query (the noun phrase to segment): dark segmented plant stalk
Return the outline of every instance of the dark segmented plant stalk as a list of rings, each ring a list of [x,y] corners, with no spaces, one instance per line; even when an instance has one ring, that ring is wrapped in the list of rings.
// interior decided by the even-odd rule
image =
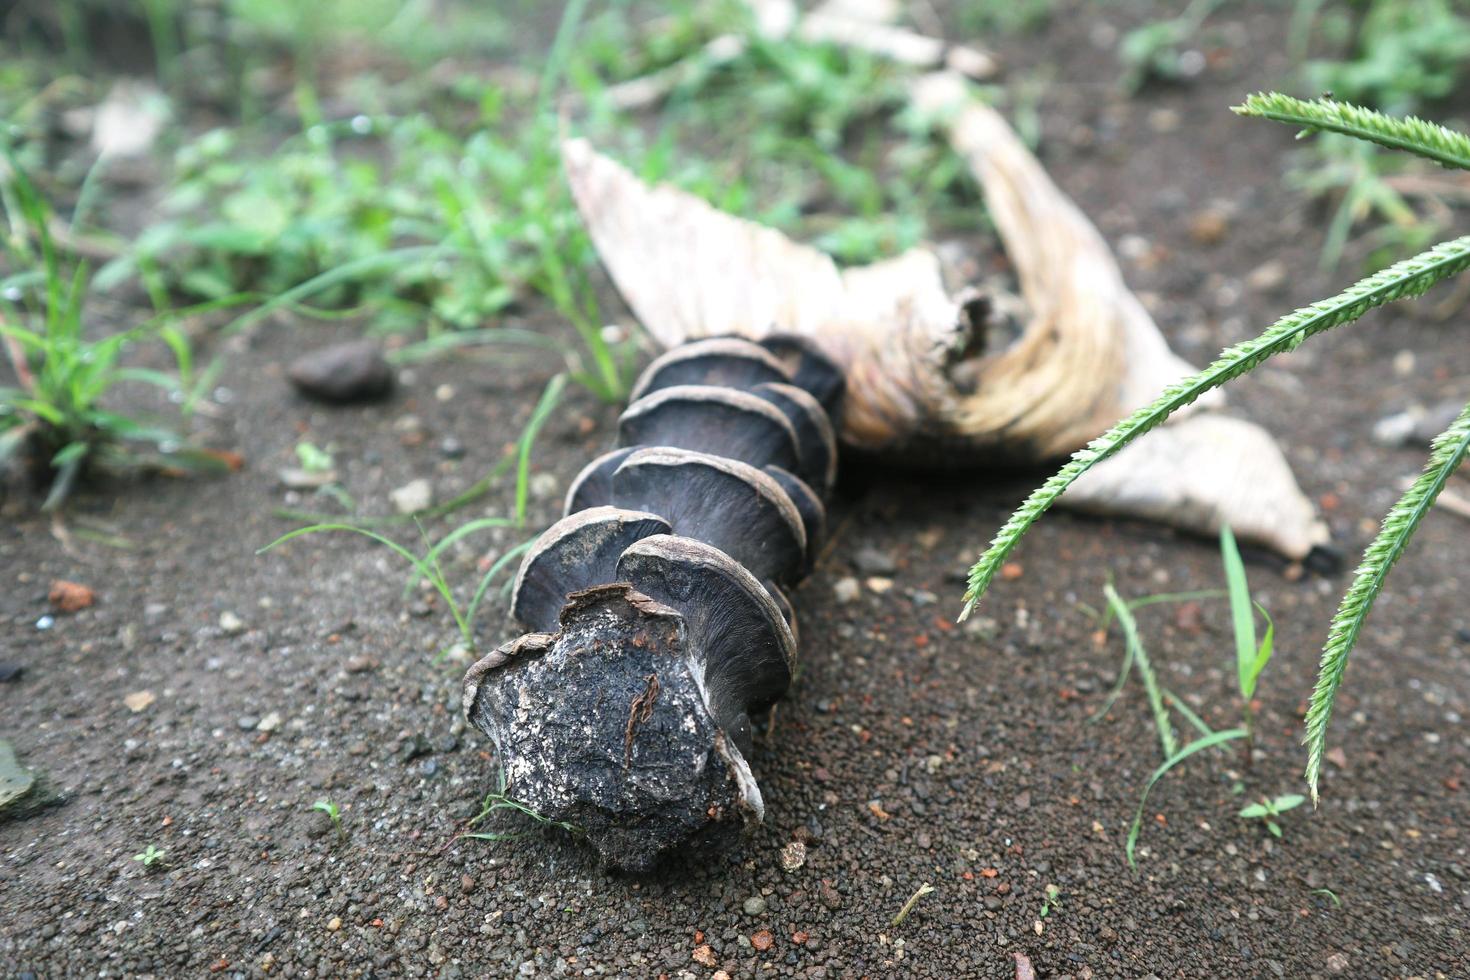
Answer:
[[[807,573],[826,524],[823,500],[835,476],[836,442],[829,412],[841,395],[838,369],[804,342],[779,337],[762,344],[727,336],[685,344],[654,360],[635,386],[635,399],[619,420],[619,447],[590,462],[568,488],[565,516],[529,546],[513,585],[511,615],[529,632],[503,645],[471,667],[465,678],[464,707],[469,720],[491,739],[518,808],[552,824],[577,827],[610,865],[641,872],[676,847],[725,839],[764,810],[752,769],[753,720],[783,695],[795,673],[795,617],[782,589]]]
[[[1305,774],[1315,806],[1319,796],[1319,774],[1334,703],[1351,653],[1368,614],[1389,573],[1448,480],[1470,453],[1470,403],[1454,423],[1436,438],[1426,468],[1385,517],[1380,532],[1367,550],[1332,622],[1305,721],[1308,758]]]

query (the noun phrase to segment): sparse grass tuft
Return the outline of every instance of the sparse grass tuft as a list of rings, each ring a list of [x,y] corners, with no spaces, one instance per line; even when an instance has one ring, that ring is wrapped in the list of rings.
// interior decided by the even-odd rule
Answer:
[[[1197,36],[1210,13],[1222,4],[1223,0],[1192,0],[1178,16],[1149,22],[1128,32],[1118,44],[1118,55],[1124,66],[1122,86],[1128,93],[1136,93],[1151,81],[1178,82],[1198,75],[1205,67],[1205,56],[1199,51],[1185,48]]]
[[[1116,617],[1125,638],[1124,656],[1116,683],[1094,721],[1106,715],[1123,690],[1130,670],[1136,669],[1149,700],[1164,760],[1146,783],[1127,837],[1125,852],[1130,866],[1135,868],[1134,851],[1143,826],[1144,808],[1153,786],[1173,768],[1195,754],[1236,740],[1243,743],[1247,767],[1252,749],[1255,720],[1252,702],[1259,678],[1270,658],[1274,631],[1267,616],[1267,632],[1259,644],[1256,640],[1254,615],[1257,610],[1265,617],[1264,609],[1252,604],[1243,565],[1233,536],[1227,528],[1222,530],[1220,548],[1228,589],[1150,596],[1128,601],[1123,599],[1110,582],[1105,587],[1107,606],[1102,627]],[[1133,611],[1159,603],[1219,597],[1228,596],[1231,606],[1237,680],[1242,703],[1243,726],[1217,732],[1187,706],[1183,699],[1160,685],[1141,639]],[[1173,730],[1170,714],[1171,707],[1199,736],[1181,747]]]
[[[1470,22],[1461,5],[1439,0],[1360,0],[1352,4],[1304,0],[1296,4],[1289,43],[1293,61],[1301,66],[1298,85],[1303,92],[1328,93],[1343,112],[1368,112],[1351,104],[1363,105],[1394,115],[1425,112],[1458,89],[1470,64]],[[1318,140],[1294,162],[1287,179],[1310,195],[1335,200],[1320,263],[1325,270],[1336,267],[1356,226],[1371,220],[1375,225],[1355,243],[1371,271],[1427,247],[1448,225],[1449,204],[1457,198],[1451,183],[1411,171],[1413,163],[1352,139],[1331,136]],[[1376,125],[1355,135],[1394,149],[1392,126]],[[1420,125],[1409,118],[1402,125]]]
[[[6,222],[0,250],[11,265],[22,270],[0,281],[0,343],[16,379],[15,387],[0,388],[0,467],[13,457],[22,459],[50,485],[43,510],[60,508],[86,470],[145,466],[217,470],[227,468],[223,457],[190,446],[176,428],[141,420],[104,406],[112,390],[126,383],[141,383],[163,390],[187,416],[214,378],[211,371],[195,374],[188,340],[172,323],[187,311],[163,312],[134,327],[95,339],[90,337],[84,309],[91,279],[86,263],[68,263],[52,237],[53,211],[11,153],[0,157],[0,207]],[[172,353],[176,368],[169,372],[124,365],[124,357],[142,341],[155,341]]]
[[[259,555],[297,537],[324,532],[348,532],[366,537],[388,548],[411,564],[414,573],[405,585],[405,594],[420,580],[426,581],[443,600],[454,622],[459,635],[458,645],[471,654],[477,650],[474,623],[481,603],[490,586],[515,558],[524,553],[535,540],[534,536],[501,554],[481,576],[469,600],[462,604],[456,596],[440,562],[441,555],[452,545],[472,534],[489,529],[509,527],[524,528],[528,518],[530,469],[533,448],[537,435],[560,401],[567,379],[559,374],[548,383],[521,434],[513,457],[516,463],[516,482],[512,516],[508,518],[492,517],[472,520],[449,532],[437,541],[430,541],[416,515],[409,516],[417,525],[424,550],[421,556],[407,546],[372,529],[363,522],[353,523],[329,522],[317,523],[288,532],[257,551]],[[452,650],[447,646],[439,654],[440,660]]]
[[[1291,312],[1254,339],[1227,349],[1207,368],[1166,388],[1157,399],[1128,416],[1076,454],[1010,516],[971,570],[960,619],[967,617],[1027,530],[1078,477],[1207,392],[1249,372],[1277,354],[1289,352],[1314,335],[1357,320],[1376,307],[1419,295],[1470,267],[1470,235],[1444,242],[1364,279],[1331,298]],[[1349,656],[1389,572],[1449,479],[1470,452],[1470,407],[1436,440],[1426,469],[1388,514],[1380,534],[1369,547],[1333,621],[1307,717],[1307,780],[1315,804],[1327,729]],[[1247,115],[1269,115],[1279,109],[1309,112],[1310,124],[1320,130],[1397,141],[1405,150],[1445,162],[1458,159],[1450,150],[1470,144],[1470,137],[1412,125],[1371,113],[1351,112],[1325,99],[1308,105],[1272,96],[1257,96],[1236,110]],[[1256,648],[1253,639],[1239,646],[1240,676],[1244,692],[1250,665],[1269,658],[1269,643]]]
[[[543,827],[555,828],[574,834],[583,833],[582,829],[573,823],[553,820],[509,795],[506,775],[502,769],[497,778],[497,788],[486,795],[479,813],[465,822],[465,827],[475,827],[498,812],[509,812],[529,818]],[[517,839],[528,835],[526,831],[466,831],[457,834],[453,839],[465,838],[490,841],[505,841]]]

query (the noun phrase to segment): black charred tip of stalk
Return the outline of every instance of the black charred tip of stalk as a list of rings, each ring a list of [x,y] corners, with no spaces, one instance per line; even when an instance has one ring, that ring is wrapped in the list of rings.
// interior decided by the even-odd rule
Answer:
[[[572,514],[554,524],[538,538],[523,560],[513,586],[511,605],[512,616],[526,629],[545,632],[555,630],[568,594],[615,580],[618,559],[630,545],[651,535],[670,533],[670,525],[655,514],[598,506]]]
[[[621,508],[659,514],[681,537],[698,539],[722,551],[757,578],[787,581],[799,575],[805,561],[807,546],[803,519],[794,502],[773,476],[737,460],[684,449],[654,447],[634,451],[613,474],[613,502]]]
[[[635,401],[656,390],[679,385],[711,385],[745,390],[766,382],[785,382],[791,379],[783,364],[763,347],[752,341],[732,336],[710,338],[689,343],[668,351],[651,362],[635,383],[630,394],[630,400]]]
[[[600,455],[584,467],[573,480],[567,491],[563,512],[566,516],[591,507],[609,504],[612,500],[611,484],[613,472],[638,447],[623,447]]]
[[[557,634],[531,634],[505,645],[469,669],[463,689],[467,716],[494,741],[507,781],[507,793],[546,819],[570,823],[582,832],[609,865],[633,871],[649,871],[672,848],[733,837],[748,819],[760,820],[764,806],[745,757],[710,713],[704,652],[695,644],[704,627],[691,630],[683,614],[621,582],[574,593],[564,607]]]
[[[796,334],[773,334],[762,339],[759,343],[773,354],[785,367],[790,375],[792,383],[812,394],[832,417],[836,419],[845,388],[845,378],[839,366],[810,340]]]
[[[830,417],[815,397],[802,388],[787,383],[763,383],[752,389],[752,393],[769,402],[784,413],[796,434],[800,461],[799,468],[793,472],[822,494],[829,494],[836,480],[837,468],[837,441]]]
[[[762,398],[744,391],[706,385],[679,385],[654,391],[631,404],[619,419],[619,442],[625,446],[665,446],[699,451],[735,459],[758,466],[773,464],[795,471],[800,463],[797,436],[785,413]]]

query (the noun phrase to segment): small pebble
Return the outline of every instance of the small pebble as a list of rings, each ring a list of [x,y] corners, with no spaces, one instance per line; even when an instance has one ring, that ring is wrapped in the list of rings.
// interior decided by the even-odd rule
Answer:
[[[744,901],[742,907],[746,915],[753,916],[758,916],[764,914],[767,910],[767,901],[764,897],[758,896],[752,896]]]
[[[75,612],[93,605],[95,598],[94,590],[84,585],[66,580],[57,580],[52,583],[48,595],[49,602],[59,611],[65,613]]]
[[[859,549],[853,558],[853,565],[858,572],[864,575],[893,575],[898,569],[897,563],[890,552],[871,547],[864,547]]]
[[[325,402],[342,403],[371,400],[383,397],[390,392],[393,384],[393,372],[378,346],[370,341],[355,341],[334,345],[310,352],[296,359],[287,370],[288,377],[297,390],[306,397]]]
[[[882,594],[886,593],[892,589],[894,583],[892,579],[878,576],[874,576],[867,579],[865,583],[869,590],[877,594]]]
[[[1191,238],[1199,245],[1216,245],[1224,239],[1229,229],[1229,219],[1225,213],[1216,209],[1207,209],[1196,213],[1190,220],[1189,230]]]
[[[244,631],[246,627],[243,621],[234,613],[230,611],[225,611],[220,614],[219,621],[219,627],[226,634],[232,636],[238,635]]]
[[[338,474],[335,469],[315,470],[309,470],[297,468],[284,468],[278,471],[278,479],[283,487],[294,490],[314,490],[330,485],[338,480]]]
[[[1247,274],[1245,281],[1246,285],[1252,292],[1271,293],[1277,292],[1286,284],[1288,277],[1288,272],[1285,264],[1278,260],[1269,260]]]
[[[139,713],[156,701],[156,697],[150,689],[126,694],[123,699],[126,706],[134,713]]]
[[[858,580],[852,577],[845,577],[836,581],[833,586],[834,597],[839,604],[846,604],[856,601],[860,596],[860,586]]]
[[[389,498],[398,514],[409,515],[425,510],[431,506],[433,498],[432,486],[427,479],[419,478],[390,492]]]

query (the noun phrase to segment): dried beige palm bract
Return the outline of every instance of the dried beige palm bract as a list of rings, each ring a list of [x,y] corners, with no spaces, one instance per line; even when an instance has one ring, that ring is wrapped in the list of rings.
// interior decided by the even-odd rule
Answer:
[[[1015,273],[1026,314],[1018,336],[1006,335],[990,312],[1006,300],[976,286],[949,291],[937,253],[922,247],[868,266],[840,269],[831,257],[767,227],[726,214],[694,196],[668,186],[649,186],[580,139],[563,145],[564,164],[576,203],[604,265],[637,319],[657,342],[669,348],[700,337],[735,335],[756,339],[790,333],[809,340],[841,368],[848,383],[839,436],[855,448],[896,460],[974,467],[1042,461],[1071,453],[1192,369],[1172,352],[1152,319],[1125,283],[1106,242],[1076,205],[1061,191],[1000,115],[972,97],[961,75],[943,70],[917,78],[910,87],[913,106],[937,119],[982,186],[989,214]],[[1328,540],[1327,528],[1300,491],[1276,443],[1257,425],[1218,414],[1221,399],[1213,395],[1081,479],[1060,502],[1093,512],[1140,516],[1208,534],[1227,522],[1240,534],[1298,560]]]

